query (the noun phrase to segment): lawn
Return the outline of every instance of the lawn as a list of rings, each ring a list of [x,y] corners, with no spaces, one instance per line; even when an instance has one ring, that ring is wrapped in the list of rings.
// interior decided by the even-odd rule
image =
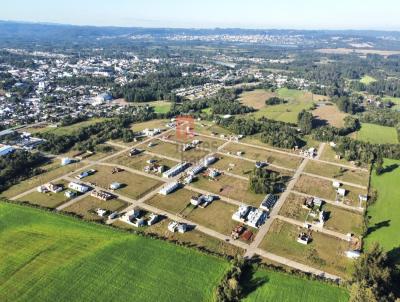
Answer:
[[[280,272],[276,272],[264,269],[258,269],[253,274],[249,280],[243,284],[245,295],[244,302],[268,301],[291,302],[295,301],[300,302],[347,302],[349,297],[348,292],[343,288],[316,280],[310,280]]]
[[[366,171],[358,169],[345,168],[334,165],[327,164],[315,161],[309,161],[305,167],[304,172],[315,174],[330,178],[348,182],[365,186],[368,186],[369,177],[369,173]]]
[[[301,159],[300,157],[288,155],[277,152],[270,151],[260,148],[247,146],[235,143],[229,143],[228,145],[224,146],[223,151],[228,152],[236,156],[237,152],[244,152],[242,156],[249,159],[259,161],[266,161],[269,163],[273,164],[287,168],[294,169],[300,165]]]
[[[296,240],[298,235],[302,230],[298,227],[276,219],[273,222],[269,231],[262,242],[260,248],[283,257],[286,257],[294,261],[300,262],[342,277],[347,277],[351,266],[352,262],[345,257],[344,253],[349,247],[349,243],[339,239],[320,233],[312,232],[312,242],[307,245],[300,244]]]
[[[294,190],[302,193],[329,200],[334,201],[336,200],[336,190],[333,186],[332,182],[322,179],[305,175],[301,175],[294,187]],[[359,194],[366,194],[366,190],[346,185],[343,185],[340,187],[346,189],[347,192],[345,198],[344,203],[351,206],[358,207],[359,205]]]
[[[248,190],[248,181],[236,178],[231,176],[225,175],[221,175],[215,180],[210,180],[206,177],[199,175],[198,180],[190,184],[194,187],[214,193],[214,194],[224,196],[228,198],[231,198],[246,204],[251,205],[258,207],[265,196],[264,194],[257,194],[253,193]]]
[[[364,75],[360,80],[361,83],[367,85],[371,84],[372,83],[378,81],[373,77],[368,75]]]
[[[308,110],[312,108],[314,103],[320,100],[324,100],[327,98],[325,96],[315,95],[307,91],[283,88],[281,88],[276,91],[277,96],[284,99],[288,101],[287,103],[283,104],[269,106],[265,106],[255,113],[250,115],[260,118],[264,116],[268,118],[280,121],[291,123],[297,123],[297,117],[299,112],[303,110]]]
[[[42,169],[43,173],[40,174],[20,182],[17,184],[11,187],[7,190],[1,193],[1,197],[11,198],[17,195],[34,188],[40,185],[42,185],[52,180],[70,172],[72,172],[84,166],[84,164],[80,163],[76,163],[65,166],[61,166],[58,159],[39,167]]]
[[[135,199],[139,199],[146,194],[163,184],[163,182],[151,178],[125,171],[120,172],[113,174],[111,172],[113,168],[109,166],[101,166],[99,165],[92,168],[98,171],[92,175],[87,177],[83,179],[83,181],[92,183],[107,190],[112,182],[116,182],[120,183],[124,186],[115,192],[128,197]]]
[[[157,102],[152,102],[148,104],[154,108],[154,112],[157,113],[164,114],[169,112],[171,108],[172,104],[171,102],[161,101],[155,101]]]
[[[168,120],[164,119],[166,120],[152,120],[144,122],[139,123],[135,123],[131,125],[131,130],[136,132],[141,131],[147,128],[151,129],[155,128],[166,129],[166,123],[168,123]]]
[[[362,127],[355,135],[357,139],[362,141],[369,142],[375,144],[384,144],[386,143],[391,144],[395,144],[399,143],[397,133],[395,127],[389,127],[366,123],[362,123]]]
[[[399,188],[400,172],[400,161],[386,159],[384,162],[384,167],[389,171],[379,176],[377,176],[373,171],[371,183],[372,187],[378,191],[378,200],[372,205],[368,207],[369,225],[369,233],[365,240],[368,246],[370,246],[372,242],[378,242],[388,251],[399,248],[400,244],[400,235],[399,237],[400,223],[399,215],[400,209],[400,192]],[[400,256],[396,259],[400,262]]]
[[[0,301],[131,301],[133,296],[136,301],[158,301],[161,296],[163,301],[193,301],[193,296],[199,301],[213,301],[213,291],[229,267],[228,263],[221,259],[203,254],[197,251],[150,238],[141,237],[35,209],[2,203],[0,207],[0,291]]]
[[[247,106],[251,107],[255,109],[261,109],[265,107],[265,101],[272,97],[276,96],[276,93],[263,89],[256,89],[252,91],[246,91],[241,94],[239,100],[241,103]]]
[[[187,189],[179,189],[165,196],[158,194],[154,196],[150,199],[145,202],[146,203],[153,206],[164,210],[173,214],[178,214],[184,210],[190,203],[190,198],[197,194]]]
[[[89,196],[87,196],[66,208],[62,211],[74,213],[80,215],[87,220],[102,220],[106,219],[97,215],[94,211],[99,208],[111,211],[119,211],[127,207],[128,205],[126,202],[116,199],[105,201]]]

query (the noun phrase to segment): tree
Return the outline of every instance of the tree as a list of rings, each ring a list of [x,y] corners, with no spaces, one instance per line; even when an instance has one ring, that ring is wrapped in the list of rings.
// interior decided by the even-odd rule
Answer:
[[[387,255],[378,244],[374,244],[370,251],[367,252],[360,257],[355,264],[354,271],[352,275],[352,282],[350,302],[372,302],[376,301],[385,302],[391,302],[396,300],[392,292],[393,285],[392,280],[393,272],[390,266]]]
[[[277,172],[271,171],[264,169],[259,168],[255,168],[250,176],[249,186],[249,190],[257,194],[266,194],[275,193],[282,184],[281,182],[281,178]]]
[[[310,134],[313,128],[313,122],[314,118],[312,114],[312,113],[302,110],[298,115],[298,125],[301,130],[304,134]]]
[[[375,165],[376,175],[381,175],[383,172],[383,161],[382,157],[378,157],[375,162]]]

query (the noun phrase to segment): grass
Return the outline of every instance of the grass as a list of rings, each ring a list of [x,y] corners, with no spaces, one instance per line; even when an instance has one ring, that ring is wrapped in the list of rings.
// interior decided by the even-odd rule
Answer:
[[[152,120],[140,123],[135,123],[131,125],[131,130],[136,132],[141,131],[147,128],[151,129],[154,128],[166,129],[166,123],[168,123],[168,120],[164,119],[162,120]]]
[[[364,75],[360,80],[361,83],[367,85],[371,84],[372,83],[378,81],[373,77],[368,75]]]
[[[81,122],[77,123],[67,126],[53,127],[31,128],[24,129],[24,132],[25,131],[33,133],[51,133],[62,136],[65,135],[70,135],[72,134],[76,131],[82,128],[86,127],[99,123],[103,122],[108,119],[104,118],[93,118],[86,121]]]
[[[217,138],[213,138],[200,135],[189,136],[182,134],[178,135],[177,133],[171,133],[168,137],[169,140],[175,141],[181,143],[189,143],[193,141],[194,140],[199,140],[200,142],[199,147],[212,150],[214,151],[218,149],[217,148],[225,143],[225,141],[221,139]]]
[[[251,107],[255,109],[261,109],[265,107],[265,101],[272,97],[276,96],[276,94],[275,93],[268,90],[262,89],[256,89],[252,91],[246,91],[241,94],[240,97],[239,101],[243,104],[247,106]]]
[[[362,123],[362,127],[355,135],[356,139],[367,142],[375,144],[383,144],[387,143],[390,144],[396,144],[399,142],[396,130],[394,127],[390,127],[377,125],[374,124]]]
[[[287,168],[293,169],[297,168],[300,164],[301,158],[276,152],[266,150],[261,148],[246,146],[234,143],[229,143],[228,145],[224,146],[223,151],[225,152],[229,152],[234,155],[235,155],[240,151],[244,152],[243,157],[258,161],[266,161],[269,163],[273,164]]]
[[[122,154],[111,159],[110,162],[113,163],[131,168],[136,170],[143,171],[144,167],[149,165],[147,162],[148,160],[153,159],[157,160],[156,164],[167,166],[165,167],[170,168],[178,163],[176,162],[178,161],[173,161],[155,156],[150,155],[143,153],[141,153],[137,155],[132,157],[128,155],[128,151],[127,153]]]
[[[337,158],[335,150],[328,144],[326,144],[324,149],[320,156],[320,159],[334,163],[338,163],[340,164],[352,166],[353,165],[343,158]],[[364,164],[363,164],[359,167],[364,168],[368,168],[368,166]]]
[[[321,100],[325,100],[326,97],[318,95],[314,95],[310,92],[306,91],[285,88],[281,88],[276,91],[277,96],[284,99],[288,101],[288,103],[270,106],[266,106],[262,108],[251,116],[258,118],[265,116],[265,117],[276,120],[291,123],[297,123],[297,117],[299,112],[303,110],[308,110],[312,108],[315,101]]]
[[[298,227],[276,219],[273,222],[269,231],[260,245],[261,248],[267,251],[290,259],[328,272],[342,277],[346,277],[350,271],[351,265],[351,261],[345,257],[344,253],[349,247],[349,243],[344,241],[321,233],[313,232],[312,235],[313,240],[310,244],[306,245],[301,244],[296,241],[298,235],[301,231]]]
[[[384,96],[383,101],[390,101],[394,103],[395,105],[391,108],[394,110],[400,110],[400,98],[396,97],[385,97]]]
[[[84,219],[89,220],[105,220],[105,218],[100,217],[96,213],[92,212],[98,208],[105,209],[111,211],[119,211],[128,206],[126,202],[116,199],[105,201],[89,196],[88,196],[64,209],[65,212],[69,212],[81,215]]]
[[[161,186],[162,182],[151,178],[136,174],[126,171],[119,172],[114,174],[111,173],[112,167],[108,166],[101,166],[100,165],[92,168],[98,171],[92,175],[87,177],[82,180],[84,181],[93,183],[102,188],[107,189],[112,182],[118,182],[124,185],[123,187],[117,190],[117,192],[127,197],[134,199],[138,199],[157,187]]]
[[[161,296],[164,301],[191,301],[195,296],[198,301],[213,301],[214,290],[220,280],[229,267],[228,263],[221,259],[203,254],[197,251],[177,246],[166,242],[117,231],[97,225],[85,223],[77,220],[30,208],[7,204],[0,204],[0,247],[0,301],[126,301],[134,298],[139,301],[158,301]]]
[[[315,161],[309,161],[305,167],[304,172],[315,174],[330,178],[365,186],[368,186],[369,177],[369,173],[366,171],[358,169],[344,168],[333,165],[323,163]]]
[[[157,113],[164,114],[169,112],[171,108],[172,104],[170,102],[162,101],[158,101],[150,103],[150,107],[151,105],[154,109],[154,112]]]
[[[349,297],[348,292],[343,288],[316,280],[310,280],[280,272],[278,272],[262,269],[257,269],[248,281],[243,284],[244,290],[245,293],[249,292],[243,300],[244,302],[269,301],[292,302],[292,301],[303,302],[329,302],[333,301],[338,302],[347,302]],[[255,283],[258,287],[254,288]]]
[[[42,166],[43,173],[40,174],[25,180],[17,184],[2,192],[0,196],[8,198],[11,198],[17,195],[34,188],[38,186],[46,183],[67,173],[72,172],[84,166],[84,164],[80,163],[76,163],[61,167],[59,160],[55,160]]]
[[[154,196],[150,199],[145,202],[145,203],[156,207],[164,210],[173,214],[177,214],[184,210],[190,202],[191,197],[196,194],[189,190],[185,189],[179,189],[165,196],[158,194]]]
[[[309,211],[303,208],[302,207],[305,198],[296,194],[290,193],[279,212],[279,215],[294,219],[301,221],[305,221],[307,217],[307,215]]]
[[[205,176],[199,175],[198,180],[190,184],[194,187],[208,191],[213,193],[219,195],[234,199],[241,202],[258,207],[265,196],[266,195],[261,194],[257,194],[253,193],[248,190],[248,181],[236,178],[231,176],[225,175],[221,175],[215,180],[209,180]]]
[[[400,192],[399,188],[400,170],[400,161],[385,159],[384,166],[389,171],[379,176],[372,172],[371,186],[378,191],[378,198],[375,203],[368,207],[369,225],[369,233],[365,240],[367,246],[370,246],[374,242],[378,242],[388,251],[393,250],[400,246],[400,238],[398,234],[400,227],[399,213],[400,209]],[[400,257],[398,256],[397,260],[400,261]]]
[[[320,106],[316,109],[312,111],[312,112],[315,118],[321,122],[325,122],[330,125],[339,128],[344,127],[344,118],[349,115],[348,114],[341,112],[337,107],[337,106],[331,103],[327,103],[327,104]]]

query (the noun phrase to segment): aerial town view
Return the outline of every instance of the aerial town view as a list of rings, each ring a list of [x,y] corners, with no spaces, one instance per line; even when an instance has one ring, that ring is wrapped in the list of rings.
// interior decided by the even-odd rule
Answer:
[[[3,4],[0,13],[0,302],[115,301],[179,301],[394,302],[400,302],[400,38],[399,3],[393,0],[371,1],[258,1],[160,1],[83,1],[17,0]]]

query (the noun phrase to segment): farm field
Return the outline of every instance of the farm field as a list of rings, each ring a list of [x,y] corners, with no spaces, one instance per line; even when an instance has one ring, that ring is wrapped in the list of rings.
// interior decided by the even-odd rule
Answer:
[[[109,162],[119,165],[125,166],[136,170],[143,171],[144,167],[150,165],[146,162],[151,159],[157,160],[157,164],[166,166],[166,167],[170,168],[175,165],[176,165],[178,161],[174,161],[147,154],[143,153],[141,153],[132,157],[127,153],[122,154],[115,157],[110,160]]]
[[[343,168],[338,166],[323,163],[314,161],[309,161],[305,167],[304,172],[305,172],[330,178],[335,179],[339,181],[343,181],[361,185],[368,186],[369,178],[369,173],[366,171],[358,169]]]
[[[229,152],[235,156],[238,152],[244,152],[242,156],[253,160],[260,161],[266,161],[269,163],[284,167],[291,169],[295,169],[299,166],[302,159],[300,157],[288,155],[276,152],[266,150],[261,148],[253,147],[242,145],[235,143],[230,143],[221,150],[224,152]]]
[[[172,104],[171,102],[163,101],[154,101],[156,102],[151,102],[147,104],[152,107],[153,107],[155,113],[167,113],[170,111]]]
[[[271,90],[260,89],[256,89],[252,91],[246,91],[241,94],[239,100],[241,103],[247,106],[251,107],[255,109],[261,109],[265,107],[266,106],[265,101],[272,97],[276,96],[276,93],[269,91]]]
[[[308,91],[294,90],[296,89],[279,88],[275,94],[279,97],[289,101],[287,102],[289,103],[270,106],[266,106],[258,111],[250,115],[259,118],[265,116],[265,117],[276,120],[296,124],[297,120],[298,113],[303,110],[308,110],[312,108],[314,102],[321,100],[325,100],[327,98],[324,96],[314,95]]]
[[[109,166],[102,166],[98,165],[91,168],[96,170],[97,172],[83,179],[84,182],[88,182],[93,183],[101,188],[108,189],[110,184],[113,182],[118,182],[125,186],[116,191],[116,193],[120,193],[125,196],[129,197],[133,199],[138,199],[152,190],[159,186],[161,186],[162,182],[151,178],[125,171],[120,172],[113,174],[111,172],[113,168]]]
[[[373,242],[379,242],[385,250],[389,251],[394,250],[400,246],[400,237],[397,235],[400,228],[399,212],[400,208],[400,192],[399,188],[400,170],[400,161],[385,159],[384,166],[387,172],[379,176],[376,175],[374,171],[372,173],[371,186],[378,191],[378,198],[375,203],[368,207],[369,225],[368,235],[366,236],[365,241],[368,248]],[[397,256],[397,261],[400,262],[400,258],[399,254],[393,254]]]
[[[84,219],[89,220],[104,220],[105,218],[100,217],[93,211],[99,208],[111,211],[120,211],[128,205],[126,202],[116,199],[105,201],[89,196],[87,196],[66,208],[62,211],[78,214],[76,215],[81,215]]]
[[[225,175],[220,175],[217,179],[212,181],[205,177],[201,175],[199,175],[198,180],[190,184],[194,187],[211,192],[215,194],[231,198],[249,205],[252,205],[258,207],[265,196],[262,194],[257,194],[253,193],[248,190],[248,181],[236,178],[231,176]]]
[[[347,302],[349,297],[347,290],[344,288],[318,281],[313,280],[309,280],[284,273],[263,269],[257,269],[254,273],[248,283],[243,284],[245,295],[244,302],[269,301],[292,302],[292,301],[305,302]],[[260,282],[261,284],[254,289],[252,285],[254,281],[256,283]]]
[[[348,243],[339,239],[334,238],[321,233],[312,232],[312,242],[307,245],[300,244],[296,240],[298,235],[301,231],[298,227],[275,219],[271,226],[270,230],[264,238],[260,246],[260,248],[272,253],[297,261],[342,277],[347,277],[349,273],[352,262],[345,257],[344,253],[348,248]]]
[[[389,127],[366,123],[362,123],[361,129],[354,134],[356,139],[363,141],[368,142],[375,144],[383,144],[387,143],[390,144],[394,144],[399,143],[396,130],[394,127]]]
[[[40,167],[44,172],[40,174],[20,182],[17,184],[4,191],[0,194],[1,197],[11,198],[26,191],[34,188],[38,186],[46,183],[67,173],[75,171],[84,166],[84,164],[79,162],[68,165],[62,167],[59,160],[54,160],[49,163]]]
[[[368,75],[364,75],[360,80],[361,83],[367,85],[371,84],[372,83],[378,81],[373,77]]]
[[[344,118],[349,115],[339,110],[336,105],[335,105],[331,103],[326,103],[325,105],[319,106],[314,111],[313,109],[312,113],[316,119],[320,121],[320,123],[325,122],[330,125],[339,128],[344,127]]]
[[[165,242],[137,236],[127,233],[38,210],[15,205],[0,203],[0,215],[3,226],[0,231],[0,301],[127,301],[134,297],[139,301],[157,301],[161,295],[164,301],[189,301],[194,297],[200,301],[213,301],[213,291],[229,267],[228,263],[223,260]]]
[[[325,180],[305,175],[301,175],[294,187],[294,190],[299,192],[317,197],[334,201],[336,200],[336,191],[332,184],[332,182]],[[347,190],[344,203],[348,205],[358,207],[359,205],[359,194],[366,194],[366,190],[364,190],[346,185],[340,187]]]

